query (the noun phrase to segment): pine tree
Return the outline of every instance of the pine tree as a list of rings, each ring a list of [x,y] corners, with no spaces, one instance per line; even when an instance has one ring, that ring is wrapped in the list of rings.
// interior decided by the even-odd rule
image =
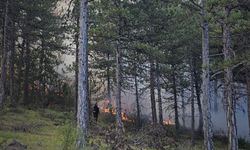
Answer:
[[[7,0],[5,4],[5,15],[4,24],[3,29],[4,27],[3,36],[3,50],[1,62],[1,70],[0,87],[0,106],[2,109],[4,101],[6,97],[5,92],[5,87],[7,71],[7,60],[9,49],[9,38],[8,34],[9,30],[9,21],[10,23],[9,16],[9,9],[10,5],[8,0]]]
[[[209,61],[209,32],[208,27],[207,8],[207,4],[206,0],[202,0],[201,3],[201,5],[202,25],[202,67],[203,65],[202,72],[202,95],[203,115],[203,120],[204,144],[204,148],[207,150],[214,150],[212,138],[213,137],[211,119],[211,111],[210,104],[211,102],[209,94],[210,89],[209,84],[210,84]]]
[[[81,0],[80,3],[80,17],[79,24],[80,28],[79,30],[80,34],[79,39],[79,51],[78,58],[79,56],[78,73],[78,97],[77,120],[79,136],[77,140],[77,146],[80,150],[81,149],[85,148],[86,144],[86,139],[88,132],[89,111],[88,92],[88,52],[87,48],[88,42],[88,1],[86,0]]]

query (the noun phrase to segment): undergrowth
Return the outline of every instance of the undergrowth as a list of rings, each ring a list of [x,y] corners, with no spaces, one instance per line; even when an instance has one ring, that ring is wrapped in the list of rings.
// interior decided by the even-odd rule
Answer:
[[[27,149],[32,150],[76,150],[76,145],[77,131],[74,119],[73,118],[73,113],[69,112],[61,112],[49,109],[40,109],[32,110],[23,108],[11,109],[7,108],[0,113],[0,149],[6,148],[14,139],[27,146]],[[192,146],[190,140],[190,133],[182,131],[177,137],[173,126],[159,127],[155,127],[148,125],[143,126],[139,131],[134,124],[130,122],[124,122],[126,133],[122,136],[117,136],[117,132],[115,128],[115,117],[109,114],[101,114],[98,122],[91,122],[89,132],[86,150],[109,150],[113,149],[130,150],[155,150],[159,149],[164,150],[202,150],[203,140],[199,137],[196,138],[195,146]],[[215,138],[215,150],[222,150],[226,149],[226,141],[220,138]],[[249,144],[242,139],[239,139],[240,148],[243,150],[247,150],[249,148]]]

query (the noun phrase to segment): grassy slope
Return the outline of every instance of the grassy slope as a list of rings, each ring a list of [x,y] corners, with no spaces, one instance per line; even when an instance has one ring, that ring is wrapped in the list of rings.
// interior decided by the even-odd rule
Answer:
[[[75,130],[72,125],[72,113],[65,113],[47,109],[43,110],[29,110],[20,108],[14,111],[12,110],[6,110],[0,114],[0,148],[4,147],[14,139],[15,139],[21,143],[27,145],[29,150],[61,150],[66,147],[70,150],[73,150],[75,136]],[[107,150],[111,149],[112,141],[116,137],[112,137],[109,133],[115,132],[114,127],[112,129],[110,126],[114,119],[109,116],[102,114],[100,120],[97,124],[93,122],[90,127],[89,148],[86,149],[96,149]],[[147,145],[148,140],[150,142],[151,133],[145,136],[144,131],[138,132],[131,131],[128,127],[125,137],[124,141],[128,143],[132,149],[139,150],[139,149],[154,150]],[[202,149],[202,140],[197,140],[196,146],[191,148],[188,135],[184,135],[186,136],[182,136],[182,140],[177,140],[177,147],[173,147],[169,145],[164,146],[165,149],[174,150],[198,150]],[[226,149],[225,145],[218,141],[215,141],[216,149],[221,150]],[[144,144],[137,145],[132,143],[137,139],[141,139]],[[173,139],[167,137],[166,140]],[[112,140],[108,141],[107,141],[108,137]]]
[[[33,150],[62,150],[62,142],[63,138],[62,134],[62,130],[64,126],[62,122],[67,119],[64,114],[49,110],[43,110],[45,111],[39,110],[37,111],[21,109],[16,109],[18,110],[12,111],[8,110],[1,114],[0,121],[0,145],[4,146],[5,145],[15,139],[20,142],[28,146],[28,149]]]

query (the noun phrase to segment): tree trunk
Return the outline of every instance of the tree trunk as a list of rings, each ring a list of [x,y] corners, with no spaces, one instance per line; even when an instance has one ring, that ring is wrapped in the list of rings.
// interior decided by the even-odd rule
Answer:
[[[12,19],[10,23],[11,33],[10,32],[11,36],[11,42],[10,53],[11,51],[10,56],[10,68],[9,66],[10,70],[10,95],[11,105],[15,107],[16,106],[16,102],[15,85],[15,76],[14,78],[15,71],[15,67],[14,69],[15,63],[15,42],[16,38],[15,33],[15,24],[14,20],[15,14],[14,10],[13,5],[14,2],[12,1],[10,5],[11,9],[11,19]]]
[[[175,126],[177,132],[179,129],[179,120],[178,107],[177,92],[176,78],[175,74],[176,76],[175,72],[175,68],[173,65],[172,72],[172,76],[173,84],[172,89],[173,87],[174,102],[175,119]]]
[[[45,63],[44,65],[46,57],[45,54],[45,46],[44,48],[45,43],[43,35],[43,31],[42,33],[41,40],[41,46],[42,52],[40,52],[40,56],[39,69],[40,78],[39,79],[39,87],[40,101],[44,101],[45,103],[49,104],[49,101],[45,101],[45,81],[43,72],[45,71]],[[60,97],[60,93],[59,91],[59,95]]]
[[[195,68],[197,67],[193,67],[193,73],[195,80],[194,78],[195,89],[197,101],[198,108],[199,114],[199,125],[198,129],[199,133],[202,133],[203,127],[203,118],[202,109],[200,96],[201,94],[199,80],[200,79],[196,69]],[[193,62],[194,66],[196,66],[196,62],[193,57]]]
[[[214,85],[214,111],[217,112],[218,112],[218,92],[217,85],[218,83],[216,82],[218,82],[215,78]]]
[[[77,119],[78,131],[79,135],[77,139],[77,148],[80,149],[84,149],[86,145],[86,140],[88,132],[89,116],[89,108],[88,103],[89,105],[88,98],[88,52],[87,48],[88,44],[88,0],[81,0],[80,3],[80,17],[79,21],[80,25],[79,33],[80,31],[79,42],[79,49],[78,53],[79,58],[78,71],[78,100],[77,115]]]
[[[8,49],[9,49],[8,42],[8,31],[9,15],[8,17],[9,11],[9,2],[8,0],[6,1],[5,12],[4,26],[3,39],[3,49],[1,65],[1,70],[0,87],[0,108],[4,107],[3,106],[4,101],[5,97],[5,90],[6,74],[7,57]]]
[[[119,39],[117,42],[116,57],[116,117],[117,127],[118,133],[122,133],[123,129],[123,125],[121,113],[121,62],[122,64],[121,59],[122,59],[121,56],[121,52],[119,47],[120,43]]]
[[[25,48],[26,46],[25,57],[24,63],[25,62],[24,78],[24,95],[23,100],[24,104],[28,105],[29,103],[29,81],[30,65],[30,50],[29,39],[27,36],[26,38],[25,42],[26,40],[25,46],[26,44]]]
[[[191,135],[192,133],[191,138],[191,144],[194,145],[195,127],[195,119],[194,114],[195,116],[194,100],[194,74],[193,70],[194,72],[193,60],[191,60],[190,66],[191,78],[190,82],[191,90],[191,99],[190,97],[191,101],[191,128],[192,132]]]
[[[88,118],[90,119],[93,111],[92,112],[91,99],[91,95],[92,97],[91,93],[90,82],[90,78],[88,77],[87,84],[87,90],[88,96],[87,94],[87,99],[88,105],[87,103],[88,107],[88,113],[89,111],[88,116],[89,114]],[[88,75],[89,76],[90,73],[88,67],[88,63],[87,64]],[[86,62],[88,62],[88,54],[87,52],[87,56],[86,60],[87,58]]]
[[[141,113],[140,106],[139,97],[138,82],[137,75],[138,77],[137,73],[137,69],[138,69],[137,65],[138,57],[137,53],[135,51],[136,60],[135,58],[134,67],[134,74],[135,90],[136,101],[137,115],[137,127],[140,128],[141,126]]]
[[[76,48],[76,52],[75,56],[76,54],[75,67],[75,110],[74,108],[75,114],[75,118],[77,121],[77,111],[78,103],[77,105],[78,99],[78,69],[79,65],[78,67],[79,61],[79,39],[78,41],[79,37],[79,31],[75,33],[75,40]],[[81,28],[79,26],[79,15],[77,15],[76,21],[77,25],[77,29]]]
[[[27,105],[29,104],[29,88],[30,80],[29,82],[30,66],[30,40],[29,42],[30,38],[29,29],[29,24],[31,12],[29,12],[31,11],[27,12],[27,15],[25,19],[25,24],[23,34],[24,34],[24,38],[25,44],[24,42],[25,47],[24,56],[24,67],[25,65],[24,72],[24,83],[23,88],[24,92],[23,97],[23,103]]]
[[[157,124],[157,116],[156,111],[155,96],[155,74],[154,69],[155,71],[154,63],[151,59],[150,61],[150,92],[151,102],[152,118],[153,124]]]
[[[209,35],[208,24],[206,6],[207,8],[206,0],[203,0],[201,1],[202,9],[201,13],[202,17],[202,67],[203,65],[202,70],[202,101],[203,111],[202,109],[203,115],[203,122],[204,142],[204,149],[207,150],[213,150],[214,148],[212,139],[213,135],[212,130],[211,111],[210,104],[211,100],[209,94],[210,89],[209,85],[210,81],[209,68]]]
[[[183,127],[186,128],[185,119],[185,115],[186,117],[185,112],[185,100],[184,95],[184,91],[182,88],[181,92],[182,106],[182,119]]]
[[[248,116],[249,130],[250,128],[250,66],[248,66],[246,72],[246,80],[247,88],[248,102]]]
[[[232,67],[228,66],[224,69],[225,75],[224,73],[225,87],[224,96],[226,100],[227,104],[227,116],[228,136],[228,150],[238,150],[238,144],[237,131],[236,124],[235,111],[236,103],[233,97],[233,74]],[[223,25],[223,50],[224,58],[225,62],[230,62],[232,61],[233,51],[231,47],[231,39],[230,26],[228,18],[230,14],[230,9],[229,7],[225,7],[225,19]]]
[[[158,98],[158,102],[159,116],[159,124],[162,125],[163,125],[163,115],[162,104],[161,89],[160,80],[160,76],[159,63],[156,64],[157,74],[157,86]]]
[[[107,71],[107,95],[109,102],[110,104],[111,102],[111,85],[110,70],[110,66],[108,62]],[[108,52],[107,57],[109,63],[110,60],[110,55]]]
[[[136,101],[137,115],[137,127],[140,128],[141,126],[141,119],[140,112],[141,114],[140,105],[139,98],[138,83],[137,77],[136,73],[134,77],[135,83],[135,89]]]
[[[122,77],[122,56],[120,47],[121,43],[122,29],[122,18],[120,14],[118,14],[119,19],[118,20],[118,28],[117,33],[118,35],[116,43],[116,70],[115,68],[116,76],[116,91],[115,95],[116,99],[116,119],[118,135],[120,135],[124,132],[124,128],[122,120],[122,116],[121,111],[122,111],[121,100],[121,95]],[[118,9],[120,9],[121,5],[121,1],[119,0],[120,1],[115,1],[115,4]]]
[[[23,28],[22,30],[22,44],[19,57],[18,65],[17,69],[18,67],[18,75],[17,79],[18,85],[17,90],[18,88],[17,93],[17,98],[19,101],[22,97],[22,93],[21,95],[23,89],[22,88],[23,75],[24,59],[24,55],[25,47],[26,39],[25,39],[26,37],[24,33],[25,33]]]

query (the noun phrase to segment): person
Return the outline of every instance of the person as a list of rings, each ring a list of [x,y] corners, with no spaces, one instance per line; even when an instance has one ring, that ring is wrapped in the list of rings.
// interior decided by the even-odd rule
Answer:
[[[93,115],[97,123],[98,119],[99,111],[99,106],[98,108],[97,102],[94,106],[93,111]]]

